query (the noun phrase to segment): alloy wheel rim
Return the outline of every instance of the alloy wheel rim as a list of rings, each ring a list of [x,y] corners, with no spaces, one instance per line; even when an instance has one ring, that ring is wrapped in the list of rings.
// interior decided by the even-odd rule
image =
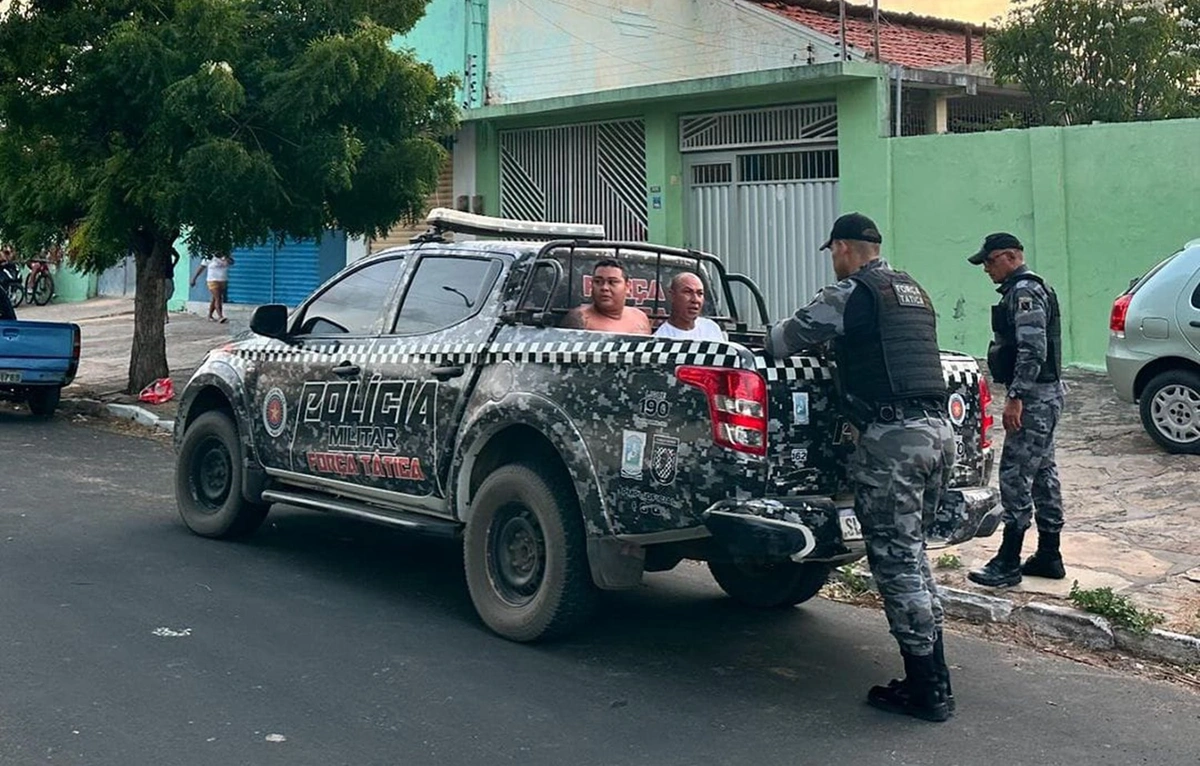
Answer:
[[[1151,403],[1151,415],[1155,426],[1162,435],[1177,443],[1189,444],[1200,440],[1200,393],[1186,385],[1172,384],[1161,388],[1154,396]]]

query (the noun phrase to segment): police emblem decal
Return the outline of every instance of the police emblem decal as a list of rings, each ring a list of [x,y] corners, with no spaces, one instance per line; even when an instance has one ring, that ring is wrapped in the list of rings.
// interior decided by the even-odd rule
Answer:
[[[286,428],[287,412],[287,404],[285,394],[278,388],[272,388],[266,396],[263,403],[262,414],[263,423],[267,434],[273,438],[281,436]]]
[[[793,414],[793,423],[796,425],[808,425],[810,421],[808,392],[795,392],[792,394]]]
[[[657,434],[653,436],[650,463],[651,476],[656,484],[667,486],[673,484],[677,475],[678,450],[679,440],[675,438]]]
[[[643,464],[646,439],[646,434],[640,431],[624,430],[623,435],[621,467],[621,476],[625,478],[639,480],[643,479]]]
[[[966,414],[966,404],[964,398],[958,393],[954,393],[949,397],[948,408],[948,414],[952,423],[957,426],[961,426],[965,420]]]

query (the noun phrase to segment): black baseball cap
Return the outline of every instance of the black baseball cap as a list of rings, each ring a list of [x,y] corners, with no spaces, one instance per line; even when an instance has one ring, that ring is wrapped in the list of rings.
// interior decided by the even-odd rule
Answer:
[[[882,237],[876,224],[868,217],[856,212],[843,215],[835,221],[829,239],[822,245],[821,250],[830,248],[834,240],[850,240],[861,241],[878,244],[882,244]]]
[[[968,258],[969,264],[980,265],[984,263],[992,252],[1000,250],[1014,249],[1024,251],[1023,245],[1016,236],[1008,233],[1001,232],[990,234],[986,237],[980,250]]]

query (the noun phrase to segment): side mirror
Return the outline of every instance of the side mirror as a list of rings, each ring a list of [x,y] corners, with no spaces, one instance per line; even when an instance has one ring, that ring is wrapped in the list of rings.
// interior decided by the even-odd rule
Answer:
[[[251,316],[250,327],[251,331],[259,335],[271,338],[282,339],[287,335],[288,310],[286,306],[278,304],[269,304],[257,307]]]

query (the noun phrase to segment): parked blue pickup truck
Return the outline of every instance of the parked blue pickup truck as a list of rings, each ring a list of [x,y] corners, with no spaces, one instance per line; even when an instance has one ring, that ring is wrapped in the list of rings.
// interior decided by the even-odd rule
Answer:
[[[81,349],[80,327],[74,324],[31,321],[8,320],[0,322],[0,400],[26,402],[33,414],[42,417],[51,417],[58,406],[62,388],[73,381],[77,372]]]

